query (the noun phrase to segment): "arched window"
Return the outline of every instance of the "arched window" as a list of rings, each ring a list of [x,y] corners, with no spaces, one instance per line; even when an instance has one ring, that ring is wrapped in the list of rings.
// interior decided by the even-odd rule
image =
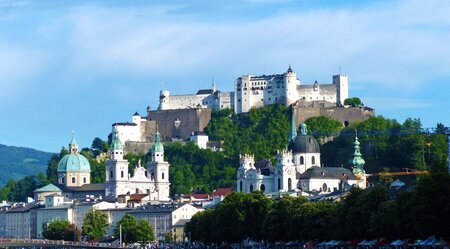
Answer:
[[[76,178],[74,177],[72,177],[72,183],[75,183],[76,182]]]
[[[250,188],[250,192],[254,191],[253,190],[253,185],[251,183]]]
[[[302,156],[300,156],[300,164],[303,165],[304,163],[304,157]]]
[[[65,178],[63,176],[61,179],[61,184],[64,184],[65,182]]]
[[[281,188],[281,180],[282,179],[278,178],[278,190],[282,189]]]
[[[240,181],[240,192],[244,191],[243,190],[243,183],[244,182]]]
[[[113,171],[111,169],[110,173],[110,177],[112,180],[113,176]]]
[[[87,182],[87,180],[85,176],[83,179],[83,183],[86,184]]]
[[[124,171],[122,169],[121,174],[121,178],[124,178]]]
[[[322,190],[323,192],[327,192],[328,190],[328,188],[326,183],[323,183]]]
[[[151,176],[151,180],[154,180],[154,173],[152,171]]]
[[[288,190],[291,190],[292,188],[292,182],[291,178],[288,178]]]
[[[312,165],[315,165],[315,157],[313,155],[311,159]]]
[[[260,189],[262,192],[265,192],[265,185],[263,184],[261,184]]]

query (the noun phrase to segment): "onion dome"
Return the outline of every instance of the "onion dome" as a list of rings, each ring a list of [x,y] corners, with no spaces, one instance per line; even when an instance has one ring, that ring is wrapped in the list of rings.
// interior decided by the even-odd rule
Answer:
[[[294,154],[299,153],[320,153],[320,147],[318,143],[315,138],[309,135],[307,135],[307,127],[305,123],[301,124],[300,134],[292,140],[288,147]]]
[[[79,153],[78,152],[78,146],[74,137],[72,135],[72,139],[69,145],[70,153],[66,155],[59,161],[58,165],[57,172],[91,172],[91,170],[89,162],[86,157],[85,157]]]
[[[360,143],[356,133],[355,138],[354,144],[354,148],[353,159],[352,157],[349,161],[349,163],[353,168],[353,173],[356,174],[365,174],[363,167],[365,163],[365,161],[362,157],[362,155],[360,151]]]

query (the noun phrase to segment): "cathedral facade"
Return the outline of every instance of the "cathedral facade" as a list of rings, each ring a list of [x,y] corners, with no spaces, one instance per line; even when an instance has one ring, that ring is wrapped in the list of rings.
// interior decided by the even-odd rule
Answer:
[[[106,161],[106,165],[105,194],[107,198],[114,199],[120,195],[140,193],[148,194],[150,200],[161,201],[166,201],[170,200],[169,195],[170,186],[169,179],[169,163],[164,160],[164,147],[161,141],[159,132],[156,133],[155,142],[152,147],[152,160],[147,164],[147,168],[145,168],[141,165],[140,160],[134,171],[134,175],[131,177],[128,171],[128,161],[124,157],[123,146],[119,138],[117,129],[115,130],[111,146],[111,159]]]
[[[239,167],[237,171],[237,182],[236,191],[248,193],[259,190],[266,194],[289,193],[297,195],[316,195],[332,193],[338,191],[344,191],[353,186],[365,187],[365,173],[362,168],[364,163],[359,150],[359,143],[357,137],[355,137],[355,149],[354,158],[349,161],[354,168],[353,172],[348,169],[341,167],[322,167],[320,160],[320,147],[315,138],[307,134],[307,126],[303,123],[300,127],[300,131],[297,135],[296,126],[292,122],[289,143],[286,149],[278,152],[276,156],[276,165],[273,167],[267,159],[265,163],[255,162],[253,155],[241,155]]]

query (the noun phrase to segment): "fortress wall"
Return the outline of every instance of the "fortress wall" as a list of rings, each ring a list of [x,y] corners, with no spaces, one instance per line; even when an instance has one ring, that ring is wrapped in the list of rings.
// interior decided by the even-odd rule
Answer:
[[[209,122],[211,118],[212,108],[197,108],[195,109],[189,109],[167,110],[161,110],[149,111],[147,115],[147,121],[154,121],[158,124],[161,135],[164,141],[170,140],[170,138],[175,138],[186,139],[190,136],[192,132],[197,131],[202,131],[206,127]]]
[[[345,125],[357,121],[362,121],[372,116],[375,116],[375,112],[373,109],[361,107],[352,107],[348,108],[338,107],[298,107],[294,113],[296,126],[298,126],[309,118],[312,117],[325,116],[330,118],[341,122]]]

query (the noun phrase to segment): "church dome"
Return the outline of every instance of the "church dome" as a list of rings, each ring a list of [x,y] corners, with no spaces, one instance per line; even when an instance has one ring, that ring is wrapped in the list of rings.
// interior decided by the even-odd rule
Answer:
[[[306,128],[306,124],[303,123],[301,126],[301,130],[300,134],[293,139],[290,143],[288,147],[294,154],[299,153],[320,153],[320,147],[318,143],[315,138],[307,134]]]
[[[57,172],[91,172],[91,170],[89,162],[86,157],[78,153],[78,146],[73,136],[72,139],[69,145],[70,154],[65,155],[59,162],[58,165]]]
[[[87,158],[82,155],[77,153],[78,154],[68,154],[63,157],[59,162],[57,171],[60,172],[91,172],[89,161],[88,162]]]

